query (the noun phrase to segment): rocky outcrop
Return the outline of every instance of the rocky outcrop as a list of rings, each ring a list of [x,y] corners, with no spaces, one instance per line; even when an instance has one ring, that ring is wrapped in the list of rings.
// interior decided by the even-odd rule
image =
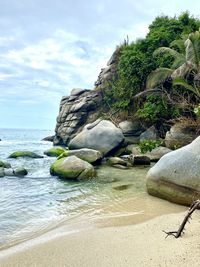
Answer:
[[[51,167],[50,172],[52,175],[56,175],[61,178],[68,179],[73,179],[80,180],[87,179],[91,178],[95,176],[95,171],[93,166],[87,162],[82,160],[75,156],[68,156],[70,157],[65,157],[57,160],[53,163]]]
[[[69,144],[69,149],[75,149],[88,148],[97,150],[101,152],[104,156],[108,154],[112,151],[113,151],[121,145],[124,140],[124,137],[122,133],[121,129],[117,128],[112,122],[105,120],[98,120],[90,124],[86,125],[83,130],[83,131],[79,133],[76,137],[71,140]]]
[[[104,89],[105,85],[106,87],[108,83],[114,79],[115,79],[117,71],[117,64],[119,59],[120,53],[120,47],[117,47],[116,49],[107,63],[107,67],[102,69],[101,70],[101,71],[96,82],[95,81],[95,86],[98,88]]]
[[[115,78],[116,74],[116,70],[117,64],[119,57],[120,51],[118,47],[111,57],[107,64],[106,68],[102,69],[96,82],[95,83],[95,87],[93,90],[83,89],[72,89],[70,96],[65,96],[61,99],[59,113],[55,130],[54,145],[67,145],[72,138],[82,130],[85,125],[93,122],[100,117],[100,113],[102,106],[103,93],[104,89],[108,87],[109,82]]]
[[[160,197],[176,203],[186,205],[191,205],[192,201],[198,199],[200,196],[200,137],[198,137],[190,144],[181,148],[171,152],[165,155],[150,169],[147,175],[147,187],[148,193],[154,196]]]
[[[101,90],[73,89],[69,97],[63,97],[60,104],[60,109],[59,114],[57,118],[57,123],[55,131],[56,135],[54,139],[54,144],[62,144],[67,145],[70,140],[78,133],[81,131],[85,124],[92,122],[98,118],[100,105],[102,98]]]

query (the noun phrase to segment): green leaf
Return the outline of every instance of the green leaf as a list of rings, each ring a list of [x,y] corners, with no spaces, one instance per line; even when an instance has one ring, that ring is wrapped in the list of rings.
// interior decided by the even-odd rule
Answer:
[[[147,89],[155,88],[156,86],[161,84],[169,78],[173,72],[173,70],[168,68],[159,68],[154,71],[148,76],[146,85]]]
[[[188,90],[192,92],[199,97],[200,97],[200,90],[196,88],[189,84],[188,83],[185,79],[181,78],[175,78],[173,81],[173,85],[178,85],[182,86]]]

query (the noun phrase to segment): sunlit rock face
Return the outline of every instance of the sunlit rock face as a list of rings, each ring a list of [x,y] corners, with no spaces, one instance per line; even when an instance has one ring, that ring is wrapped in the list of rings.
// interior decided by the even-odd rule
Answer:
[[[150,169],[147,175],[147,189],[148,193],[154,196],[160,197],[176,203],[185,205],[189,205],[196,199],[200,198],[200,136],[192,142],[192,143],[174,151],[166,154]]]

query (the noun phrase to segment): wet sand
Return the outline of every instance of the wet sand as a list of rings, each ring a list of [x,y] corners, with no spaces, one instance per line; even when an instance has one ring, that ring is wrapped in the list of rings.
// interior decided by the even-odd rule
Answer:
[[[192,223],[187,225],[185,234],[182,238],[178,239],[171,237],[165,239],[165,235],[161,230],[176,230],[179,224],[182,220],[185,213],[169,214],[157,217],[153,219],[139,224],[122,226],[108,227],[103,227],[83,228],[79,231],[71,231],[63,226],[38,238],[26,242],[17,246],[0,252],[0,266],[3,267],[37,267],[55,266],[60,267],[66,266],[73,267],[118,267],[135,266],[139,267],[148,266],[194,266],[192,267],[200,266],[200,212],[197,210],[193,217]]]

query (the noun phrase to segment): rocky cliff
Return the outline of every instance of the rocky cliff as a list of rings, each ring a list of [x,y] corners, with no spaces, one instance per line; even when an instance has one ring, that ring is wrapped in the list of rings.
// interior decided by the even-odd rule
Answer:
[[[60,144],[63,145],[67,145],[70,140],[83,129],[84,125],[95,121],[100,115],[102,107],[103,93],[106,87],[112,79],[116,77],[116,71],[118,59],[119,59],[120,50],[118,46],[108,62],[106,68],[102,69],[95,84],[95,88],[93,90],[83,89],[72,89],[70,96],[64,96],[61,100],[60,104],[59,113],[55,130],[54,144],[56,145]]]

